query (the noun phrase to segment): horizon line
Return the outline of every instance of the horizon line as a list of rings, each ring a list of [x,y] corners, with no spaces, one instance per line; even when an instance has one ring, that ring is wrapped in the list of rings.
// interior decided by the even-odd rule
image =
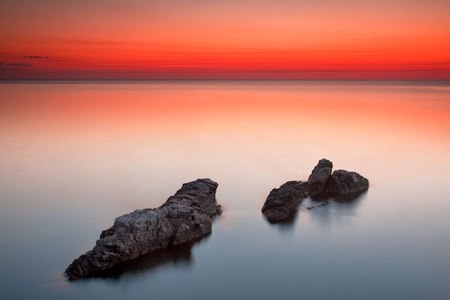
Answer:
[[[231,79],[227,78],[221,79],[214,78],[196,79],[176,79],[172,78],[168,79],[0,79],[0,83],[40,83],[63,82],[67,83],[100,82],[114,82],[118,83],[123,82],[438,82],[450,84],[450,79],[266,79],[262,78],[258,79],[251,79],[247,78],[239,79]]]

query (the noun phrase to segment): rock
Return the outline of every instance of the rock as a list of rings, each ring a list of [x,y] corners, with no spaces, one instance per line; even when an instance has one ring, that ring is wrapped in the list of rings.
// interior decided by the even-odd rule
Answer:
[[[308,193],[310,197],[318,196],[326,192],[327,188],[328,181],[332,172],[333,165],[332,162],[326,159],[321,159],[318,163],[314,168],[311,174],[308,179]]]
[[[333,163],[326,159],[321,159],[313,170],[308,180],[308,195],[313,198],[316,196],[339,195],[351,194],[361,192],[368,189],[369,183],[367,179],[357,173],[344,170],[337,170],[332,173]]]
[[[116,218],[112,227],[102,232],[94,248],[73,261],[65,271],[66,276],[71,280],[92,276],[112,268],[124,262],[154,251],[183,244],[191,243],[211,233],[212,219],[216,216],[221,214],[221,207],[216,202],[215,195],[218,184],[209,179],[199,179],[192,182],[186,183],[159,208],[136,210],[131,213]]]
[[[367,190],[369,186],[369,180],[357,173],[344,170],[335,170],[330,178],[328,186],[328,192],[331,194],[342,195],[361,192]]]
[[[265,216],[269,222],[274,223],[282,221],[292,217],[297,209],[297,207],[302,200],[307,197],[307,183],[300,181],[289,181],[282,185],[277,189],[273,189],[270,193],[265,202],[262,209],[262,212]]]
[[[355,172],[351,172],[343,170],[337,170],[332,173],[333,163],[326,159],[321,159],[314,168],[307,182],[295,181],[291,181],[284,184],[277,189],[273,189],[270,193],[263,206],[262,211],[269,222],[274,223],[285,220],[293,216],[297,209],[298,204],[305,198],[309,196],[316,201],[320,199],[324,200],[331,195],[334,195],[333,199],[337,201],[351,201],[355,199],[360,195],[356,194],[368,189],[369,183],[367,179]],[[305,208],[310,210],[316,207],[322,207],[328,205],[330,201],[324,201],[316,205],[311,205]]]

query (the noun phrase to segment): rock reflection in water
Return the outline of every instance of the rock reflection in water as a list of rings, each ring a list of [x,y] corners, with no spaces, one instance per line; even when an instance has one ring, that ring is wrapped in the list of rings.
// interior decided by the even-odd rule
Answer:
[[[325,199],[321,199],[321,201],[328,201],[330,204],[319,208],[317,199],[307,199],[310,201],[305,201],[302,206],[309,215],[311,220],[319,226],[322,227],[328,227],[334,223],[340,224],[343,223],[347,223],[351,221],[351,217],[355,216],[360,205],[364,200],[369,192],[364,190],[364,192],[345,195],[332,196]],[[310,206],[314,209],[306,210]]]
[[[145,273],[158,271],[158,269],[172,266],[178,268],[191,268],[193,265],[193,260],[192,249],[194,245],[202,243],[206,241],[209,237],[206,237],[193,243],[168,248],[164,250],[156,251],[127,262],[125,262],[107,271],[99,273],[93,274],[90,278],[95,278],[107,280],[118,281],[126,277],[126,278],[143,275]],[[88,278],[80,280],[85,282],[89,281],[89,278]]]

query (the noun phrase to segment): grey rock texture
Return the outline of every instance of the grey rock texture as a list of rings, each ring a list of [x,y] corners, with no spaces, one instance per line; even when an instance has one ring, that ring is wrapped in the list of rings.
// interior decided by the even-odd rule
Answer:
[[[87,277],[103,272],[119,264],[146,254],[169,247],[193,242],[211,233],[212,219],[216,216],[221,214],[221,207],[217,204],[215,195],[218,184],[209,179],[199,179],[192,182],[186,183],[159,208],[136,210],[131,213],[117,217],[112,227],[102,232],[94,248],[73,261],[65,271],[66,276],[71,280]]]
[[[328,182],[332,172],[333,164],[332,162],[326,159],[321,159],[312,171],[312,172],[308,179],[308,194],[312,197],[320,195],[326,193]]]
[[[276,188],[271,191],[264,204],[262,209],[262,213],[263,213],[269,222],[274,223],[282,221],[291,217],[296,213],[297,207],[302,200],[307,197],[307,183],[300,181],[289,181],[282,185],[277,189]]]
[[[369,180],[357,173],[344,170],[335,170],[330,178],[329,183],[327,189],[329,194],[341,195],[361,192],[367,190],[369,186]]]

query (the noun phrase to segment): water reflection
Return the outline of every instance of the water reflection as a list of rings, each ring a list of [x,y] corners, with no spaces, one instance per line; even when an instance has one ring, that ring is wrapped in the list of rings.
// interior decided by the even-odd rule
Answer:
[[[287,218],[281,221],[276,223],[272,223],[267,220],[261,212],[262,220],[271,226],[278,229],[280,232],[285,234],[287,233],[291,233],[295,230],[298,219],[298,208],[297,211]]]
[[[317,206],[317,198],[313,199],[309,198],[302,203],[302,211],[310,215],[310,220],[320,227],[328,228],[332,226],[351,222],[353,217],[357,215],[359,207],[365,200],[368,194],[368,190],[363,192],[347,195],[331,196],[322,198],[321,201],[328,201],[329,204],[321,207]],[[305,209],[308,207],[314,207],[311,209]]]
[[[340,203],[348,203],[353,202],[360,199],[365,198],[365,196],[368,192],[368,190],[367,190],[359,192],[346,194],[338,195],[334,195],[330,196],[330,199]]]
[[[294,213],[289,217],[279,222],[273,223],[270,222],[261,214],[265,222],[276,228],[280,231],[285,233],[295,230],[300,213],[307,213],[311,216],[311,220],[319,224],[319,226],[328,227],[333,223],[339,223],[346,222],[353,216],[355,216],[359,205],[367,197],[368,190],[364,191],[342,195],[323,195],[312,197],[308,197],[301,202]]]
[[[116,282],[124,279],[129,280],[143,275],[150,272],[156,272],[163,268],[175,267],[176,268],[189,269],[193,267],[194,263],[192,252],[193,246],[208,241],[209,235],[195,242],[153,252],[116,266],[110,270],[96,274],[93,276],[79,280],[81,282],[88,281],[92,278],[102,279],[104,280]]]
[[[218,299],[279,299],[281,289],[285,298],[303,297],[309,299],[348,298],[350,290],[354,299],[363,299],[370,295],[375,299],[439,299],[439,295],[450,295],[449,278],[450,219],[448,198],[450,177],[450,87],[442,84],[293,82],[261,83],[77,83],[0,85],[0,237],[0,288],[5,299],[139,299],[151,296],[156,299],[208,299],[213,295]],[[214,224],[212,236],[188,249],[180,249],[157,258],[147,257],[103,278],[66,285],[64,290],[51,290],[45,285],[62,272],[73,259],[92,247],[99,231],[108,227],[115,217],[141,207],[157,207],[183,183],[200,177],[211,177],[220,184],[218,200],[227,209],[225,218]],[[307,210],[306,206],[319,204],[306,198],[293,219],[286,223],[271,225],[264,220],[260,210],[268,191],[279,183],[294,179],[305,179],[320,157],[328,157],[339,168],[356,170],[371,180],[370,190],[354,199],[330,199],[330,205]]]

